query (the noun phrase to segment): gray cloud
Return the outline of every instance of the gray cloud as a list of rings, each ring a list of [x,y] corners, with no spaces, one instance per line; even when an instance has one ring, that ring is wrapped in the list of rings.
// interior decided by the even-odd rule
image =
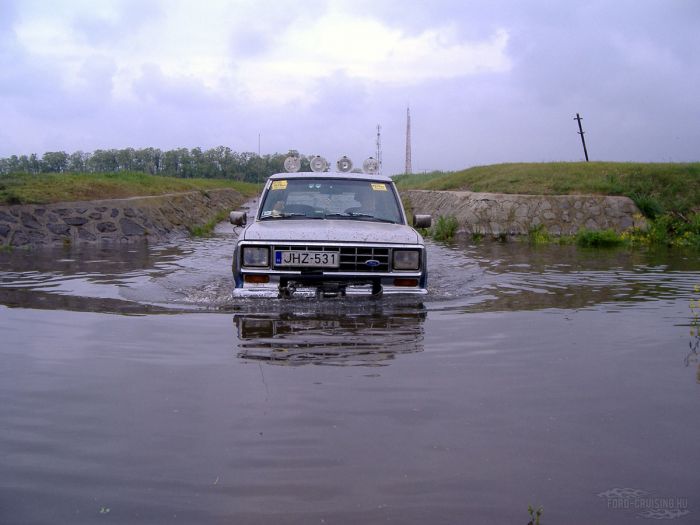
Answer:
[[[251,104],[237,65],[242,60],[266,60],[275,49],[284,24],[305,24],[329,11],[331,4],[320,1],[306,8],[289,1],[277,10],[246,10],[227,36],[230,70],[216,90],[196,75],[177,75],[157,63],[144,64],[131,85],[132,98],[114,97],[120,65],[108,48],[122,49],[127,45],[130,23],[144,24],[164,16],[159,3],[151,2],[144,15],[133,1],[122,4],[119,17],[111,22],[86,16],[72,21],[87,43],[99,50],[84,58],[73,84],[63,81],[61,65],[20,47],[11,30],[22,16],[22,4],[0,0],[0,105],[14,136],[0,130],[0,155],[60,149],[88,150],[100,147],[211,147],[222,143],[240,151],[256,151],[260,133],[263,154],[292,149],[331,156],[347,153],[358,159],[373,153],[376,123],[382,124],[385,167],[390,173],[403,170],[406,104],[410,103],[413,119],[413,165],[415,170],[454,169],[493,162],[579,160],[583,156],[573,116],[581,112],[592,159],[606,160],[675,161],[697,160],[697,145],[700,141],[696,87],[700,82],[700,43],[697,38],[700,4],[692,0],[594,1],[563,5],[546,1],[511,2],[504,0],[469,2],[439,0],[429,3],[394,1],[345,3],[356,13],[376,17],[388,27],[413,37],[429,29],[453,27],[460,42],[484,41],[500,29],[508,32],[507,54],[511,62],[511,70],[457,76],[401,85],[355,78],[339,71],[309,84],[308,100],[274,105]]]
[[[153,0],[121,0],[116,6],[116,16],[112,17],[96,16],[92,11],[83,11],[76,14],[70,22],[72,32],[79,35],[85,43],[95,45],[122,45],[130,39],[133,34],[155,19],[161,19],[166,13],[159,3]]]

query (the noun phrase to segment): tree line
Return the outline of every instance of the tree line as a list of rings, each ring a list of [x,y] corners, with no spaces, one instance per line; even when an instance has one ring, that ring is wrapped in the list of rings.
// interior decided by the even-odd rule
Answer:
[[[248,152],[238,153],[225,146],[219,146],[206,150],[196,147],[192,149],[184,148],[163,151],[157,148],[133,148],[98,150],[91,152],[77,151],[69,154],[63,151],[53,152],[46,152],[40,157],[35,154],[0,158],[0,175],[19,173],[37,174],[44,173],[111,173],[131,171],[148,173],[155,175],[189,178],[224,178],[252,182],[262,182],[271,174],[284,171],[284,160],[289,154],[272,154],[260,155]],[[309,170],[308,158],[295,152],[289,152],[300,156],[303,170]]]

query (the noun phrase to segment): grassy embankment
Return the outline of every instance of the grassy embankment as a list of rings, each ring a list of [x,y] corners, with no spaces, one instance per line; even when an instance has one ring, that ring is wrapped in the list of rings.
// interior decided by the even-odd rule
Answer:
[[[583,194],[620,195],[630,197],[650,222],[648,231],[633,231],[620,235],[610,231],[602,232],[581,231],[575,238],[557,238],[558,242],[577,242],[584,245],[649,244],[700,247],[700,163],[628,163],[606,162],[574,163],[561,162],[557,163],[518,163],[475,167],[456,172],[437,172],[424,174],[402,175],[395,178],[399,189],[462,190],[466,191],[540,195]],[[529,237],[532,242],[550,242],[546,232],[534,230]]]
[[[191,179],[164,177],[135,172],[110,173],[112,174],[52,173],[35,175],[19,174],[0,176],[0,205],[17,204],[46,204],[59,202],[82,201],[148,196],[191,191],[203,191],[220,188],[232,188],[247,196],[257,194],[260,185],[224,179]]]
[[[30,175],[20,174],[0,176],[0,205],[17,204],[47,204],[59,202],[84,201],[159,195],[192,191],[204,191],[223,188],[235,189],[245,196],[253,196],[259,192],[261,185],[225,179],[191,179],[164,177],[135,172],[123,172],[110,174],[85,174],[75,173]],[[191,233],[196,236],[205,236],[211,234],[216,224],[226,218],[228,211],[221,211],[211,222],[191,228]]]

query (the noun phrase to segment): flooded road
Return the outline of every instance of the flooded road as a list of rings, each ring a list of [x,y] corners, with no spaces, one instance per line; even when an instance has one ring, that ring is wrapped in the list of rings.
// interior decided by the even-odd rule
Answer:
[[[582,250],[568,246],[531,247],[524,243],[429,245],[430,294],[418,299],[232,300],[230,265],[234,236],[223,224],[213,238],[187,240],[172,246],[0,254],[0,524],[186,523],[203,524],[528,523],[528,505],[545,507],[541,524],[623,524],[661,518],[696,524],[700,518],[700,436],[697,308],[700,265],[697,254]]]

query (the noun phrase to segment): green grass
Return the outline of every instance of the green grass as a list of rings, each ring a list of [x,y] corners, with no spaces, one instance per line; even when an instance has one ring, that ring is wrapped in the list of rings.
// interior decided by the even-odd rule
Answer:
[[[598,231],[583,229],[578,232],[575,237],[576,243],[578,246],[585,247],[612,247],[622,245],[625,241],[623,237],[613,230],[609,229]]]
[[[453,240],[459,225],[457,219],[453,216],[439,216],[436,222],[430,230],[430,236],[437,241],[448,242]]]
[[[229,216],[229,212],[226,209],[217,213],[212,220],[204,224],[191,227],[189,229],[191,236],[196,237],[208,237],[212,236],[216,225],[225,220]]]
[[[691,216],[688,221],[666,214],[649,221],[649,229],[630,229],[621,233],[608,229],[599,231],[584,229],[580,230],[574,235],[566,235],[558,236],[549,234],[541,225],[528,231],[527,242],[532,245],[553,244],[575,244],[581,247],[590,248],[637,247],[641,246],[652,247],[664,247],[687,248],[700,251],[700,212]]]
[[[528,505],[528,512],[530,519],[527,525],[540,525],[540,520],[544,510],[542,506],[534,507],[532,505]]]
[[[599,232],[583,231],[570,239],[557,237],[557,242],[574,242],[580,246],[603,247],[624,245],[673,246],[700,249],[700,162],[681,163],[597,162],[549,162],[541,163],[497,164],[490,166],[479,166],[455,172],[437,172],[422,174],[400,175],[393,177],[400,190],[417,189],[467,191],[535,195],[574,195],[578,194],[621,195],[631,198],[649,222],[648,230],[633,230],[619,235],[609,231]],[[535,228],[528,234],[528,241],[532,244],[555,242],[554,238],[540,228]]]
[[[650,221],[649,228],[645,230],[633,230],[622,236],[632,244],[653,245],[661,245],[686,248],[700,249],[700,212],[686,215],[674,213],[666,213]]]
[[[548,244],[553,242],[553,236],[550,235],[542,224],[537,226],[530,229],[527,236],[529,244],[535,245],[542,244]]]
[[[90,174],[74,173],[33,175],[29,174],[17,174],[0,176],[0,204],[44,204],[73,201],[82,201],[156,195],[192,191],[206,191],[211,189],[232,188],[246,195],[255,195],[260,189],[260,185],[224,179],[191,179],[164,177],[135,172],[121,172],[112,174]]]
[[[700,210],[700,163],[631,163],[609,162],[555,162],[551,163],[516,163],[474,167],[456,172],[436,172],[423,175],[400,175],[393,178],[400,189],[465,190],[479,192],[546,195],[567,194],[588,194],[623,195],[632,198],[647,216],[652,217],[670,211],[683,213]]]
[[[621,236],[607,232],[582,232],[572,240],[580,245],[598,247],[625,245],[664,245],[700,249],[700,162],[683,163],[555,162],[551,163],[517,163],[475,167],[456,172],[436,172],[425,174],[400,175],[393,178],[400,190],[423,189],[542,195],[581,194],[617,195],[630,197],[649,221],[650,227],[645,231],[631,231]],[[530,244],[554,243],[554,238],[541,229],[536,228],[528,234]],[[571,239],[558,238],[558,242],[567,242]]]

